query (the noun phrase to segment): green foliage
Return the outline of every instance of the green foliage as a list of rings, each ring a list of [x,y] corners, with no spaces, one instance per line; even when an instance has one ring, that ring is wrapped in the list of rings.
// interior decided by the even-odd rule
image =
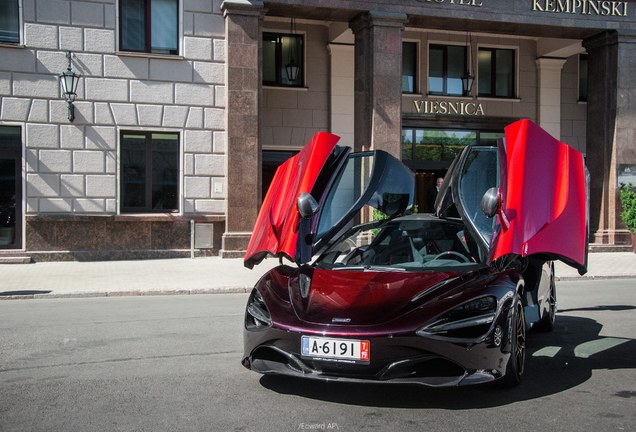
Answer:
[[[629,231],[636,234],[636,194],[631,183],[620,187],[620,198],[622,209],[620,216]]]

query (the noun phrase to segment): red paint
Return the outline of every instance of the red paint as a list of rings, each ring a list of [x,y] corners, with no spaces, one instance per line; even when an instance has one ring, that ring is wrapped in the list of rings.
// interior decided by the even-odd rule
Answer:
[[[269,253],[276,256],[285,256],[293,260],[295,255],[298,238],[297,228],[299,221],[299,215],[295,207],[298,196],[303,192],[310,193],[320,172],[339,139],[336,135],[324,132],[318,132],[303,148],[297,155],[289,159],[278,168],[266,195],[258,215],[252,235],[244,258],[246,266],[250,268],[257,264]]]
[[[519,254],[523,256],[546,253],[572,261],[580,271],[585,272],[587,239],[586,190],[584,163],[582,154],[551,136],[537,125],[528,120],[521,120],[506,127],[506,171],[501,177],[502,210],[509,223],[509,229],[502,231],[493,243],[492,261],[509,253]]]

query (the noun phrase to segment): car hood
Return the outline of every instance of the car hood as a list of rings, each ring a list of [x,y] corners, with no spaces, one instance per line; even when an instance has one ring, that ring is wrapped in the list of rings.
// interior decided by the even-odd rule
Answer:
[[[455,208],[474,236],[480,241],[488,265],[507,255],[540,256],[547,260],[560,260],[574,267],[583,275],[587,270],[588,211],[586,171],[582,154],[564,143],[558,141],[537,125],[528,120],[520,120],[505,128],[505,141],[500,141],[498,148],[468,147],[455,160],[448,172],[436,203],[436,214],[444,218],[451,208]],[[497,187],[497,215],[489,219],[481,210],[481,201],[484,194],[490,187]]]
[[[289,287],[289,295],[294,311],[299,319],[307,323],[331,325],[336,324],[347,324],[352,326],[377,325],[387,322],[411,311],[426,301],[430,301],[433,296],[445,293],[476,278],[466,278],[463,272],[412,272],[328,270],[316,268],[304,275],[310,274],[306,280],[311,286],[302,287],[303,282],[297,277],[290,278]],[[441,292],[436,291],[443,287]]]

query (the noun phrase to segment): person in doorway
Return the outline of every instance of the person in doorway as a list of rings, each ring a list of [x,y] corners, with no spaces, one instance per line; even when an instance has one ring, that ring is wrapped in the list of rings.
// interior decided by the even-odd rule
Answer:
[[[436,183],[434,188],[430,190],[428,199],[429,203],[429,207],[433,213],[434,209],[434,205],[438,194],[443,184],[443,178],[439,176],[436,180]]]

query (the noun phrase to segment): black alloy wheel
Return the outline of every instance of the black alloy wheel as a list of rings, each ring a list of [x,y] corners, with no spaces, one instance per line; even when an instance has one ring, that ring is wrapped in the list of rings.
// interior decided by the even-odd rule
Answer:
[[[516,295],[515,301],[513,305],[514,310],[512,319],[510,336],[510,357],[506,369],[506,373],[502,380],[505,385],[512,386],[518,385],[521,381],[525,369],[526,351],[526,335],[524,309],[519,295]]]

